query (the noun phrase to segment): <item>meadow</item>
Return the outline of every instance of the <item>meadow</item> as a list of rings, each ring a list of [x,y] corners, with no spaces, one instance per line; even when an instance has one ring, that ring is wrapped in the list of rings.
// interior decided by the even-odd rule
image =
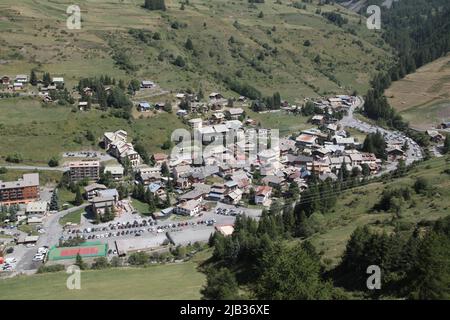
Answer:
[[[0,300],[90,300],[94,299],[105,300],[171,300],[175,299],[188,300],[200,298],[200,290],[205,282],[205,276],[196,270],[197,264],[193,262],[152,266],[144,268],[121,268],[81,271],[81,290],[68,290],[66,286],[68,275],[64,272],[51,273],[28,276],[20,276],[13,278],[0,280]]]
[[[423,130],[435,127],[443,121],[450,119],[450,54],[418,69],[416,72],[408,75],[403,79],[395,82],[385,92],[389,102],[407,121],[409,121],[412,127]]]
[[[63,152],[67,151],[90,150],[100,150],[98,145],[104,132],[125,129],[129,134],[130,140],[139,137],[142,143],[150,153],[160,151],[162,145],[170,136],[173,130],[185,126],[174,114],[162,113],[154,117],[143,119],[137,119],[131,122],[121,118],[117,118],[106,112],[94,109],[88,112],[75,112],[69,107],[54,105],[44,107],[38,102],[32,99],[24,98],[12,98],[0,100],[0,143],[0,162],[4,162],[7,155],[20,153],[23,159],[23,164],[33,164],[46,165],[51,157],[56,156],[61,157]],[[86,134],[89,129],[98,140],[93,142],[86,139]]]

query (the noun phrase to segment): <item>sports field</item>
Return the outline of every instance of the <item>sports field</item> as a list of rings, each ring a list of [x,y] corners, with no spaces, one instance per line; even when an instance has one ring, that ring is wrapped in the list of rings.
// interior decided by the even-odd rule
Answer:
[[[107,250],[107,245],[99,242],[86,242],[79,246],[75,247],[62,247],[58,248],[54,247],[50,249],[49,254],[49,260],[52,261],[68,259],[73,259],[79,254],[82,258],[93,257],[97,257],[106,256]]]
[[[0,300],[24,299],[61,300],[89,300],[93,299],[110,300],[117,300],[121,299],[134,300],[199,299],[201,289],[205,282],[205,276],[196,270],[197,264],[193,262],[153,266],[145,268],[122,268],[93,271],[81,271],[81,290],[68,290],[65,285],[69,275],[64,272],[41,274],[30,276],[22,276],[10,279],[0,280]]]

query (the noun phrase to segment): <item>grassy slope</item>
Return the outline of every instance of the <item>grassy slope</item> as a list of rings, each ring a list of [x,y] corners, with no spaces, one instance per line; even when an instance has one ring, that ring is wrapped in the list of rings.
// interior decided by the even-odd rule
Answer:
[[[170,136],[172,129],[184,127],[181,122],[175,115],[164,113],[158,116],[146,119],[138,119],[131,125],[127,120],[111,117],[106,113],[96,110],[73,113],[70,108],[56,105],[44,108],[36,101],[28,99],[6,99],[0,101],[0,134],[2,138],[0,142],[0,162],[8,155],[17,152],[21,153],[25,163],[34,163],[45,165],[52,156],[59,155],[64,151],[85,149],[90,150],[99,148],[84,138],[87,130],[91,130],[99,140],[105,131],[123,129],[127,131],[133,139],[138,136],[142,137],[142,142],[150,152],[157,151],[162,143]],[[77,137],[84,137],[81,145],[73,141]]]
[[[81,290],[69,290],[65,287],[68,276],[65,272],[27,276],[21,276],[0,281],[0,300],[15,299],[89,300],[91,299],[112,300],[125,299],[129,300],[144,299],[200,299],[199,292],[205,280],[205,276],[196,270],[196,265],[193,261],[185,263],[153,266],[146,268],[127,269],[121,268],[96,271],[83,271],[81,275]]]
[[[119,0],[77,1],[82,10],[82,29],[72,31],[65,28],[65,11],[70,2],[65,0],[26,0],[22,1],[4,0],[0,6],[5,18],[0,21],[0,44],[9,49],[2,52],[0,58],[9,61],[1,67],[4,74],[28,73],[33,66],[64,76],[70,85],[75,84],[78,77],[106,73],[119,78],[129,78],[129,75],[115,67],[109,40],[127,51],[139,69],[133,76],[153,79],[167,89],[192,88],[197,89],[201,85],[206,92],[210,90],[224,90],[214,77],[214,71],[232,76],[238,70],[243,71],[242,81],[249,82],[269,95],[278,90],[285,97],[291,99],[331,92],[342,92],[339,83],[349,90],[356,88],[361,91],[367,88],[367,83],[377,64],[387,60],[387,52],[374,46],[379,40],[379,36],[358,23],[359,17],[339,6],[321,6],[322,11],[340,10],[350,21],[348,26],[356,30],[355,37],[315,13],[316,5],[307,5],[307,10],[301,10],[288,6],[289,0],[279,4],[269,1],[251,9],[246,1],[192,0],[185,10],[180,10],[179,1],[166,0],[168,10],[164,13],[147,11],[140,7],[143,1]],[[160,32],[163,39],[150,46],[142,45],[127,34],[128,28],[137,28]],[[173,56],[183,55],[189,63],[185,70],[172,66],[167,56],[162,63],[156,58],[162,50]],[[250,64],[260,52],[266,54],[264,61],[259,62],[263,72],[257,70]],[[183,47],[188,36],[192,39],[198,55],[194,56]],[[173,29],[169,25],[174,21],[187,23],[187,28]],[[264,46],[278,49],[278,55],[272,57]],[[319,53],[323,62],[319,65],[312,62]],[[236,44],[227,43],[231,35],[235,38]],[[312,45],[308,47],[303,46],[304,40],[310,40]],[[260,10],[265,14],[263,19],[257,17]],[[337,83],[329,77],[330,73],[337,78]],[[232,26],[235,21],[239,22],[240,28]],[[357,44],[357,40],[361,40],[362,48]],[[276,31],[269,32],[275,25]]]
[[[405,177],[386,183],[374,183],[345,192],[340,196],[336,206],[331,212],[323,215],[315,214],[314,221],[321,226],[322,232],[316,235],[312,236],[311,240],[318,250],[324,252],[324,258],[329,258],[333,264],[338,262],[350,235],[357,226],[368,224],[381,228],[388,232],[393,230],[393,226],[389,223],[394,216],[390,213],[374,213],[370,210],[380,198],[381,193],[388,187],[396,188],[405,185],[412,186],[417,176],[425,176],[437,191],[434,197],[430,198],[413,193],[413,205],[404,205],[401,218],[397,221],[406,226],[424,220],[435,220],[446,215],[450,214],[450,175],[441,172],[446,168],[450,168],[450,163],[443,158],[438,158],[422,163],[415,168]]]
[[[450,96],[449,92],[450,86],[450,55],[446,56],[422,67],[412,74],[408,75],[403,79],[394,83],[385,93],[391,105],[401,112],[402,116],[414,127],[421,129],[426,129],[437,125],[442,121],[450,118]]]

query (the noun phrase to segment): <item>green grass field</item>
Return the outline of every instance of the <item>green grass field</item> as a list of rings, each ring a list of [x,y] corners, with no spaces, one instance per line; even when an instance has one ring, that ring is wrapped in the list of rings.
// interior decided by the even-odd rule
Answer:
[[[54,184],[58,183],[62,176],[62,172],[56,171],[52,171],[36,170],[32,171],[28,170],[24,170],[8,169],[6,173],[4,174],[0,174],[0,180],[5,181],[14,181],[20,178],[26,173],[31,173],[35,172],[39,173],[40,184],[43,185]],[[2,166],[0,163],[0,167]]]
[[[83,209],[81,209],[70,213],[59,219],[59,223],[63,226],[64,226],[68,223],[70,223],[79,224],[81,220],[81,215],[86,211]]]
[[[170,135],[174,129],[184,127],[184,125],[174,114],[162,113],[157,116],[146,119],[136,119],[132,124],[124,119],[116,118],[105,112],[94,110],[87,112],[72,112],[71,108],[59,106],[42,107],[36,100],[15,98],[0,100],[0,142],[0,161],[4,162],[6,156],[17,152],[21,154],[24,160],[22,164],[32,164],[47,165],[48,160],[53,156],[61,156],[64,151],[88,150],[99,149],[97,143],[93,143],[85,138],[87,130],[91,130],[100,142],[104,132],[112,130],[125,129],[129,134],[131,139],[139,137],[149,153],[159,151],[162,144]],[[81,137],[81,144],[75,141],[76,137]]]
[[[30,276],[21,276],[0,281],[0,300],[7,300],[17,299],[22,300],[28,299],[57,300],[90,300],[94,299],[107,300],[143,300],[200,299],[200,288],[205,284],[205,276],[196,270],[196,263],[192,262],[153,266],[145,268],[128,269],[122,268],[93,271],[81,271],[81,290],[68,290],[65,285],[69,275],[64,272],[41,274]]]

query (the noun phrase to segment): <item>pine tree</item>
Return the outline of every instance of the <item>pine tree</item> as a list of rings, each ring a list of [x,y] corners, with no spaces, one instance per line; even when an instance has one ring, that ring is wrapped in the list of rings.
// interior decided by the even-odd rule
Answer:
[[[192,41],[190,38],[188,38],[185,44],[185,47],[187,50],[191,50],[190,51],[194,49]]]
[[[55,189],[52,195],[50,203],[50,210],[54,211],[58,211],[60,210],[59,205],[59,200],[58,193],[57,189]]]
[[[79,270],[83,270],[87,268],[85,267],[87,267],[82,258],[80,254],[78,252],[77,254],[75,264],[76,265],[81,269]]]
[[[36,74],[34,70],[31,71],[30,79],[30,83],[32,86],[36,86],[38,81],[37,78]]]
[[[78,186],[77,186],[75,199],[74,201],[74,205],[79,206],[83,203],[83,198],[81,192],[81,188]]]

